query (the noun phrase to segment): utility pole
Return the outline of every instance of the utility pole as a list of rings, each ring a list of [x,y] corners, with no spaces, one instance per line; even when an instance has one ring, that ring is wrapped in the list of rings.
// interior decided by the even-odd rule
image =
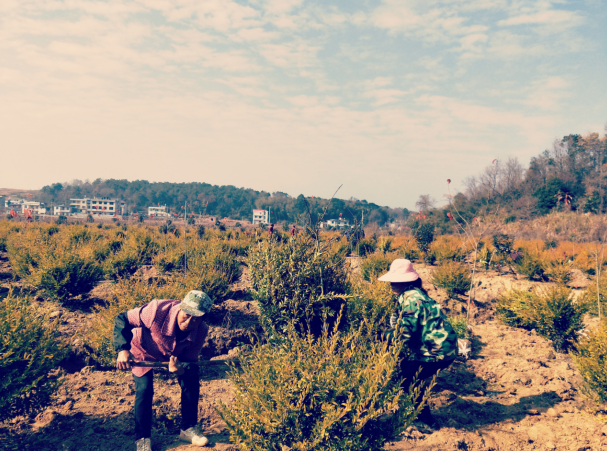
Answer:
[[[184,266],[186,273],[187,271],[187,220],[187,201],[185,202],[184,211]]]

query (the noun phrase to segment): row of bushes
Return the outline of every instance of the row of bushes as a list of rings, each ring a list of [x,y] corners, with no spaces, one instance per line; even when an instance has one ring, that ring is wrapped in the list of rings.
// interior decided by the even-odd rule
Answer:
[[[599,404],[607,404],[607,321],[603,319],[598,328],[591,330],[584,330],[583,316],[588,310],[589,302],[583,298],[575,300],[573,291],[562,285],[555,287],[540,289],[530,292],[522,290],[512,290],[499,297],[497,304],[497,318],[506,325],[532,330],[551,341],[556,350],[570,353],[579,370],[584,382],[583,390],[587,396]]]
[[[238,256],[245,255],[251,240],[229,232],[189,232],[184,250],[184,237],[178,237],[165,226],[158,229],[142,227],[131,227],[126,231],[118,226],[105,229],[90,228],[85,225],[59,226],[51,225],[31,225],[27,227],[2,225],[0,237],[7,250],[11,264],[16,274],[48,297],[63,301],[88,292],[102,279],[117,280],[128,278],[144,265],[153,265],[163,273],[186,270],[198,273],[216,267],[226,274],[227,283],[231,283],[239,274]]]

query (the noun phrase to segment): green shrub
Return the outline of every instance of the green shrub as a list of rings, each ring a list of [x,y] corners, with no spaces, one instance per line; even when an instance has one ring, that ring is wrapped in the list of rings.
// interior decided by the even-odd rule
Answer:
[[[553,346],[558,350],[566,351],[573,347],[577,339],[577,334],[583,327],[583,316],[586,311],[584,306],[574,301],[572,291],[563,285],[544,289],[537,289],[532,293],[516,290],[504,294],[498,298],[497,307],[497,316],[503,323],[515,327],[520,327],[531,330],[535,329],[538,334],[552,341]]]
[[[603,404],[607,404],[607,321],[603,321],[597,329],[588,331],[585,337],[581,338],[576,348],[572,353],[572,357],[577,366],[584,381],[583,392],[591,399],[598,403]]]
[[[376,248],[377,248],[376,244],[372,241],[368,239],[363,239],[358,242],[358,243],[356,247],[357,253],[361,258],[363,258],[372,253],[375,252]]]
[[[48,374],[66,355],[66,346],[58,340],[57,323],[59,319],[49,320],[48,315],[42,314],[28,299],[15,296],[11,293],[0,305],[0,421],[18,415],[34,413],[47,405],[63,381],[59,377]]]
[[[365,281],[369,281],[380,276],[388,271],[393,260],[397,258],[395,255],[373,254],[363,259],[361,266],[361,275]]]
[[[597,297],[597,283],[596,276],[592,279],[588,287],[579,298],[579,302],[584,305],[590,315],[598,316],[598,304],[600,301],[601,313],[604,316],[607,312],[607,271],[603,271],[600,277],[598,291],[599,295]]]
[[[544,250],[548,250],[557,248],[559,245],[558,241],[554,240],[545,240],[544,243]]]
[[[71,226],[58,233],[48,234],[45,227],[36,228],[32,227],[17,235],[9,236],[7,248],[12,267],[17,274],[28,283],[40,290],[49,297],[62,301],[74,296],[88,292],[103,276],[103,271],[94,258],[94,252],[90,242],[91,238],[83,227]]]
[[[531,329],[533,324],[530,318],[532,315],[529,311],[533,309],[532,305],[536,296],[535,294],[524,290],[513,289],[511,291],[503,293],[498,297],[496,307],[496,317],[503,323],[512,327]]]
[[[377,248],[381,253],[385,255],[386,254],[392,250],[392,240],[385,237],[381,237],[378,242],[378,244]]]
[[[290,329],[281,344],[261,343],[246,349],[241,358],[241,371],[233,368],[229,377],[234,388],[235,399],[229,407],[222,403],[218,410],[230,433],[232,442],[241,450],[262,451],[280,451],[288,449],[304,451],[377,451],[382,450],[386,441],[396,436],[410,425],[419,411],[414,408],[411,399],[421,394],[422,386],[411,386],[411,393],[404,392],[397,377],[400,345],[384,341],[369,341],[367,335],[356,329],[346,334],[336,333],[329,335],[326,331],[316,340],[312,335],[302,336]],[[389,412],[394,412],[390,418],[380,418]]]
[[[371,283],[366,283],[359,278],[354,281],[350,291],[350,296],[347,300],[347,306],[348,324],[351,329],[358,329],[362,327],[369,337],[380,337],[390,328],[389,321],[390,315],[394,314],[398,315],[397,303],[393,301],[395,296],[392,291],[389,283],[381,282],[375,280]]]
[[[571,280],[572,275],[571,270],[571,265],[566,262],[566,261],[561,260],[557,261],[546,261],[542,264],[543,274],[549,280],[558,284],[567,285]]]
[[[260,305],[262,327],[267,331],[285,332],[291,323],[300,333],[311,329],[316,336],[322,329],[323,318],[334,319],[344,304],[344,297],[348,289],[348,279],[344,255],[334,252],[330,243],[317,241],[308,234],[295,240],[286,240],[281,243],[266,241],[261,242],[250,250],[248,260],[252,287],[251,292]]]
[[[453,298],[464,294],[470,290],[472,281],[471,277],[471,273],[468,267],[462,263],[454,261],[446,261],[433,271],[431,279],[432,283],[438,287],[445,289],[449,297]]]
[[[497,253],[502,256],[508,256],[514,252],[513,248],[514,242],[513,238],[505,234],[495,234],[492,238],[493,245]]]
[[[541,260],[537,257],[533,255],[526,251],[523,251],[521,256],[518,257],[514,262],[515,267],[518,273],[524,275],[530,280],[544,280],[544,267]]]
[[[470,339],[471,335],[470,331],[468,328],[468,322],[465,316],[453,316],[449,317],[449,321],[453,329],[456,333],[459,339]]]
[[[504,220],[504,224],[506,224],[511,223],[516,221],[516,216],[511,215],[511,216],[506,217]]]
[[[434,239],[434,225],[427,223],[422,223],[415,231],[414,236],[416,240],[419,250],[427,257],[429,249]]]
[[[68,218],[64,215],[59,215],[56,220],[55,223],[59,225],[63,224],[67,224]]]

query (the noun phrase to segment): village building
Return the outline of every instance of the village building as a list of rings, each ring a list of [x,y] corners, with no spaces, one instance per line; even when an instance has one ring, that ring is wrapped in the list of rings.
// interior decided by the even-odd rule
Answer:
[[[253,218],[252,223],[253,225],[260,224],[268,224],[269,222],[269,212],[266,210],[253,209]]]
[[[70,208],[62,204],[63,205],[54,206],[53,209],[53,215],[58,216],[62,215],[67,217],[70,213]]]
[[[167,212],[167,208],[165,204],[164,206],[152,206],[148,207],[148,216],[153,217],[169,217],[171,213]]]
[[[23,213],[24,214],[26,210],[31,210],[33,214],[38,215],[45,215],[47,211],[47,209],[44,204],[40,202],[28,201],[23,201],[21,204],[21,213]]]
[[[94,215],[115,215],[121,213],[119,206],[122,202],[116,199],[102,198],[84,198],[82,199],[70,199],[71,204],[70,207],[72,212],[79,215],[85,215],[89,214]]]

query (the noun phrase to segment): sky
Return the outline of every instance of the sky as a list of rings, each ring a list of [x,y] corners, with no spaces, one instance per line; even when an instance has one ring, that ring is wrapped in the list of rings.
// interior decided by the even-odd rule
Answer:
[[[298,195],[329,197],[343,184],[336,197],[364,199],[384,206],[412,208],[421,193],[440,200],[447,191],[447,178],[455,190],[464,188],[462,180],[479,172],[495,158],[517,157],[526,166],[531,158],[551,146],[554,139],[573,133],[603,132],[607,117],[607,4],[602,0],[361,0],[333,1],[273,0],[60,0],[0,0],[0,188],[38,189],[50,183],[101,178],[179,182],[202,182]]]

